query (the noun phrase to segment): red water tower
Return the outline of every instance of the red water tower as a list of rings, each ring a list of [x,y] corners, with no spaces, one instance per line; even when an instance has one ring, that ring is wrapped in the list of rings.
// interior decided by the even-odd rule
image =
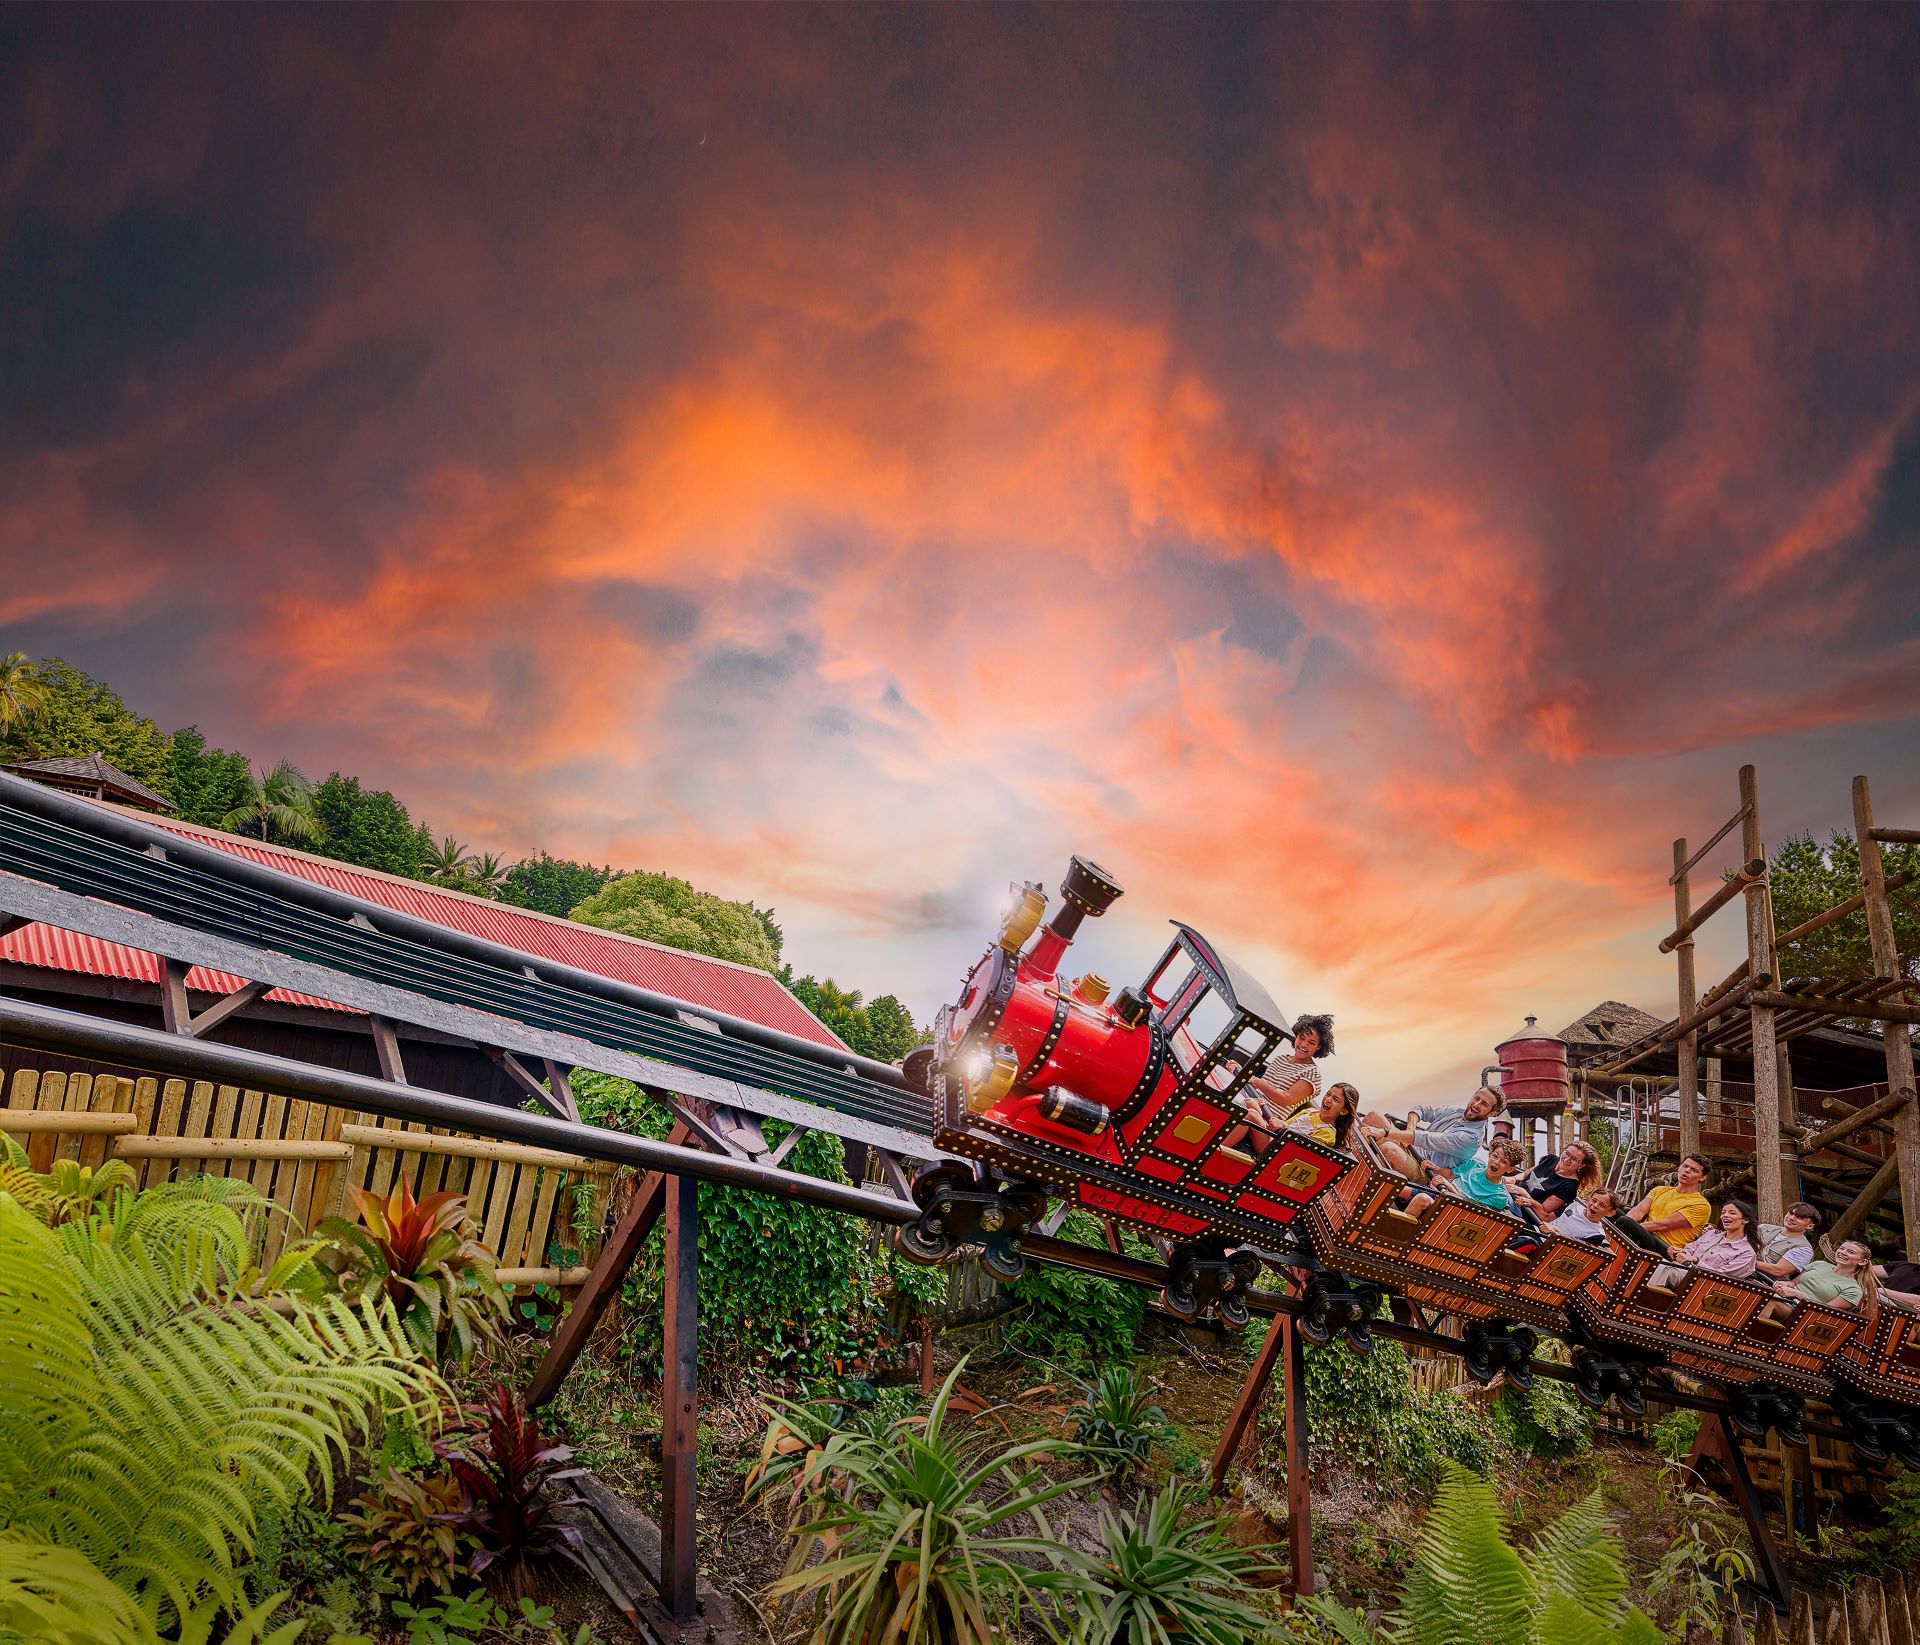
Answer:
[[[1502,1075],[1502,1089],[1509,1105],[1516,1105],[1535,1112],[1565,1107],[1570,1095],[1567,1046],[1561,1038],[1537,1030],[1537,1018],[1529,1014],[1522,1029],[1495,1048]]]

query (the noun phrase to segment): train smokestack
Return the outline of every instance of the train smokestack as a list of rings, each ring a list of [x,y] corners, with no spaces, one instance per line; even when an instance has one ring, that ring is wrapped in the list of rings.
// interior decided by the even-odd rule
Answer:
[[[1063,906],[1044,930],[1031,956],[1031,961],[1042,975],[1055,975],[1061,957],[1077,933],[1085,916],[1101,916],[1123,892],[1118,882],[1099,865],[1075,854],[1060,887]]]

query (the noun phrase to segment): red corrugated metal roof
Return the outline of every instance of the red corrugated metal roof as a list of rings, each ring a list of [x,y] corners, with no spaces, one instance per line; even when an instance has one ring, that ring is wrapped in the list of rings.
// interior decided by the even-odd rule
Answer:
[[[842,1043],[772,976],[757,969],[678,950],[542,914],[167,818],[142,815],[143,820],[278,870],[405,913],[543,957],[838,1048]],[[34,924],[0,939],[0,960],[89,975],[158,983],[161,962],[151,954]],[[217,993],[234,992],[242,979],[196,967],[188,976],[188,988]],[[274,990],[265,998],[345,1010],[305,996]]]

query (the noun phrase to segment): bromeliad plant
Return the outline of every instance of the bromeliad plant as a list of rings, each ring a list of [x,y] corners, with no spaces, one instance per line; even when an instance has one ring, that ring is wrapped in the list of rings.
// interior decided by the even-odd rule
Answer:
[[[353,1512],[340,1516],[351,1546],[369,1562],[386,1571],[409,1599],[424,1589],[439,1592],[451,1590],[457,1565],[474,1539],[459,1523],[463,1504],[459,1483],[449,1475],[415,1478],[388,1467],[352,1502]]]
[[[496,1279],[493,1253],[469,1235],[465,1195],[440,1191],[417,1201],[404,1180],[385,1198],[358,1187],[348,1189],[362,1221],[329,1218],[318,1227],[318,1261],[336,1276],[343,1292],[365,1298],[385,1293],[423,1355],[437,1357],[444,1340],[462,1365],[470,1362],[479,1335],[494,1333],[510,1306]]]
[[[547,1486],[584,1475],[586,1468],[566,1466],[575,1454],[570,1446],[547,1442],[534,1418],[510,1389],[499,1384],[483,1403],[468,1409],[466,1425],[441,1442],[440,1450],[461,1490],[461,1505],[447,1522],[477,1545],[467,1568],[475,1576],[497,1565],[516,1581],[525,1562],[556,1556],[582,1567],[582,1539],[578,1529],[553,1517],[555,1509],[580,1505],[581,1498],[541,1501]]]
[[[1075,1645],[1165,1645],[1172,1640],[1198,1645],[1241,1645],[1271,1637],[1274,1621],[1235,1597],[1273,1569],[1257,1552],[1232,1545],[1211,1521],[1181,1525],[1188,1501],[1181,1487],[1170,1487],[1131,1513],[1101,1510],[1100,1532],[1104,1556],[1092,1578],[1092,1593],[1077,1606],[1072,1632]]]
[[[1042,1459],[1078,1451],[1059,1441],[1037,1440],[996,1446],[992,1437],[962,1432],[947,1420],[963,1362],[951,1372],[923,1418],[902,1418],[878,1436],[852,1429],[821,1437],[815,1414],[785,1402],[773,1402],[775,1433],[749,1491],[757,1493],[788,1487],[798,1495],[794,1550],[785,1573],[769,1591],[812,1607],[816,1645],[997,1645],[994,1616],[1013,1609],[1060,1638],[1040,1597],[1078,1590],[1086,1581],[1087,1561],[1053,1537],[1043,1510],[1047,1503],[1092,1483],[1096,1475],[1050,1481]]]

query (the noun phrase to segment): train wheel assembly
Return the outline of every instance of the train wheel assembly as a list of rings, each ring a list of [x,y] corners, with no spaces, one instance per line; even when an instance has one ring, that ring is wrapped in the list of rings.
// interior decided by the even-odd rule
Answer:
[[[1640,1362],[1614,1357],[1596,1348],[1576,1348],[1573,1358],[1573,1384],[1576,1397],[1595,1411],[1604,1408],[1610,1399],[1616,1400],[1623,1411],[1636,1416],[1644,1414],[1645,1402],[1643,1387],[1645,1367]]]
[[[1229,1250],[1222,1241],[1210,1241],[1176,1250],[1160,1300],[1166,1311],[1182,1321],[1191,1321],[1210,1308],[1223,1325],[1232,1330],[1242,1329],[1250,1320],[1248,1294],[1258,1279],[1262,1263],[1259,1253],[1249,1246]]]
[[[1045,1191],[1028,1183],[983,1181],[971,1165],[945,1162],[922,1169],[912,1184],[912,1196],[921,1209],[919,1218],[896,1231],[896,1247],[911,1260],[928,1265],[948,1260],[964,1247],[979,1246],[982,1266],[1001,1283],[1013,1283],[1023,1275],[1027,1263],[1018,1238],[1045,1214]]]
[[[1529,1391],[1533,1384],[1532,1360],[1537,1346],[1537,1334],[1530,1326],[1505,1322],[1475,1322],[1466,1329],[1463,1362],[1468,1374],[1475,1382],[1486,1385],[1504,1372],[1511,1384],[1523,1393]]]

